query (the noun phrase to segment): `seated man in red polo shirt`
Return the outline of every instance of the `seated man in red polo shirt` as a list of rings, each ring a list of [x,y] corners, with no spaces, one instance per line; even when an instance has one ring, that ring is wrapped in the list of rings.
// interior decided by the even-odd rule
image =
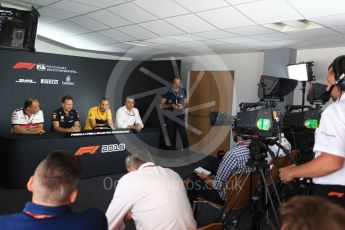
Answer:
[[[36,98],[30,97],[26,99],[26,100],[23,108],[15,110],[12,115],[12,133],[15,134],[41,134],[45,133],[43,125],[44,121],[43,113],[40,109],[40,104],[38,99]]]

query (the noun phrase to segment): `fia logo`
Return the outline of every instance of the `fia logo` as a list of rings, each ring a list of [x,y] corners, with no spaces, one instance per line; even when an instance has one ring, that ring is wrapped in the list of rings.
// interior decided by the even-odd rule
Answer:
[[[39,71],[45,71],[46,70],[46,66],[47,65],[43,64],[40,63],[36,65],[36,69]]]

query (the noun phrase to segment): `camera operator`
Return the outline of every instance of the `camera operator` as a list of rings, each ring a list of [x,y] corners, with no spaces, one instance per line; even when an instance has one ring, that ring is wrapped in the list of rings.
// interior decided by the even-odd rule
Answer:
[[[334,103],[326,108],[322,115],[319,128],[315,132],[315,143],[314,147],[315,157],[312,161],[298,166],[294,165],[280,169],[280,177],[283,182],[287,182],[299,177],[313,178],[313,191],[314,195],[322,196],[331,200],[344,207],[345,207],[345,167],[344,163],[345,153],[345,83],[343,80],[345,72],[345,56],[338,56],[329,67],[327,77],[328,84],[326,92],[329,93]]]

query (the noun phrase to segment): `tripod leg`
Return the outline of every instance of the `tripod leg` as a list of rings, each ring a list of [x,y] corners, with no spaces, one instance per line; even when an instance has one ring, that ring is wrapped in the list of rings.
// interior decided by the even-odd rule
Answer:
[[[265,188],[264,188],[267,192],[268,198],[269,196],[270,203],[272,207],[273,212],[277,222],[279,225],[279,221],[277,213],[275,208],[274,205],[271,194],[270,195],[268,187],[264,173],[262,169],[258,170],[260,171],[262,180],[263,180]]]
[[[274,181],[273,180],[272,174],[270,173],[269,172],[270,180],[271,178],[273,188],[278,201],[278,204],[281,205],[281,201],[279,196],[277,188]]]

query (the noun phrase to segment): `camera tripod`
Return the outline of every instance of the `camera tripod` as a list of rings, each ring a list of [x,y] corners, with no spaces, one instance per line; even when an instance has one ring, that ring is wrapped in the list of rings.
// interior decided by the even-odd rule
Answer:
[[[280,167],[275,155],[269,147],[268,149],[268,144],[272,145],[275,144],[284,151],[289,152],[275,140],[265,140],[265,142],[258,140],[254,140],[250,145],[250,158],[247,163],[245,168],[238,174],[241,178],[244,174],[245,176],[243,183],[239,185],[240,187],[236,195],[236,189],[232,190],[227,199],[223,207],[221,214],[216,220],[223,222],[223,230],[230,226],[235,226],[237,219],[234,223],[229,221],[229,217],[237,202],[240,195],[243,191],[245,185],[250,181],[250,203],[250,210],[252,217],[252,224],[251,229],[260,229],[261,218],[265,217],[267,222],[273,229],[277,229],[265,213],[271,206],[277,224],[279,225],[279,221],[276,209],[275,210],[274,199],[278,202],[279,206],[281,203],[277,189],[272,176],[270,168],[265,158],[267,157],[267,151],[270,155],[276,168],[279,169]],[[255,172],[256,174],[257,172],[261,182],[257,183],[255,191],[254,192],[252,184]],[[268,196],[268,202],[265,206],[260,203],[264,195]],[[268,184],[267,179],[271,180],[274,195],[272,195]],[[230,208],[227,210],[228,205],[231,204]],[[232,203],[231,205],[232,198],[234,198]]]

